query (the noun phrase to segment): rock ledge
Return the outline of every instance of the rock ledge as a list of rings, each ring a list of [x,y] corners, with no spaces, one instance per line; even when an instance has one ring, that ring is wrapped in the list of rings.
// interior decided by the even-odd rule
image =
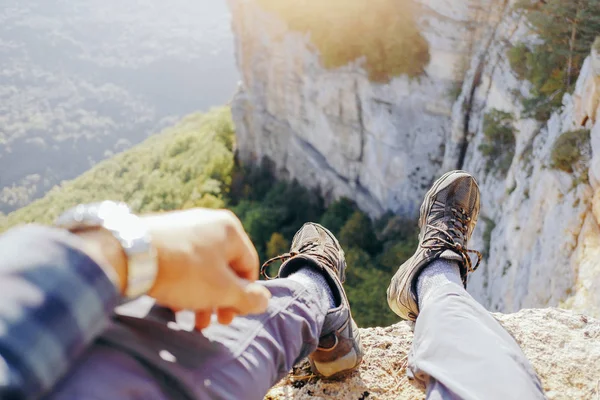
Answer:
[[[568,311],[553,308],[545,309],[527,309],[514,314],[493,314],[517,340],[541,377],[546,393],[550,399],[600,399],[600,321]],[[297,367],[294,373],[282,381],[266,395],[267,400],[291,399],[412,399],[424,397],[424,392],[410,383],[405,374],[408,353],[413,337],[410,325],[402,322],[389,327],[363,329],[362,334],[365,350],[365,359],[359,371],[342,382],[328,382],[306,377],[306,367]]]

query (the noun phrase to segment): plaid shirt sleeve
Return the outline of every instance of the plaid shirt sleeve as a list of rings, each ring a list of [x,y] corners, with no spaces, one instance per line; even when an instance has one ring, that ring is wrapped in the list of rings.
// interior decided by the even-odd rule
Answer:
[[[0,398],[36,398],[52,388],[89,344],[104,330],[119,299],[116,288],[101,268],[83,252],[79,238],[65,231],[40,226],[30,225],[11,230],[0,237]]]

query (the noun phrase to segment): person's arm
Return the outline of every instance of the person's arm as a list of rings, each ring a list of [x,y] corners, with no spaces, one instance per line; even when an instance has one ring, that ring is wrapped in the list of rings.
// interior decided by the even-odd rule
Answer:
[[[119,242],[103,229],[88,230],[75,235],[63,230],[31,225],[11,230],[0,237],[0,399],[36,398],[51,389],[92,341],[102,332],[120,299],[127,281],[127,260]],[[196,311],[196,328],[201,329],[210,324],[210,316],[215,309],[221,323],[229,323],[234,316],[262,312],[266,309],[270,295],[265,287],[250,283],[258,278],[258,255],[240,222],[231,212],[200,209],[144,217],[157,252],[158,262],[158,276],[148,294],[156,299],[159,304],[175,309],[188,309]]]
[[[55,384],[83,351],[104,329],[120,296],[118,287],[122,288],[121,278],[126,272],[126,260],[118,242],[106,231],[87,232],[81,238],[62,230],[33,225],[14,229],[0,236],[0,398],[37,398]]]

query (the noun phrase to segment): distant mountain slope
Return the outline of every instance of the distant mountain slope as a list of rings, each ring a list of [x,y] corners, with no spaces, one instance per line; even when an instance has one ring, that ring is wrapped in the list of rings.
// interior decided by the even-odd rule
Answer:
[[[0,219],[0,232],[16,224],[27,222],[50,223],[63,211],[79,203],[105,200],[109,199],[128,202],[135,210],[146,212],[198,206],[220,207],[224,205],[222,194],[231,181],[234,133],[229,108],[220,108],[205,114],[198,113],[187,116],[176,125],[149,139],[136,147],[102,162],[76,179],[66,182],[50,191],[45,197]]]
[[[6,0],[0,8],[0,212],[9,212],[44,194],[47,190],[64,179],[71,179],[88,169],[97,162],[142,140],[183,115],[226,103],[234,93],[237,77],[234,63],[229,15],[225,1],[201,0],[147,1],[85,0],[80,2],[32,0],[28,1]]]

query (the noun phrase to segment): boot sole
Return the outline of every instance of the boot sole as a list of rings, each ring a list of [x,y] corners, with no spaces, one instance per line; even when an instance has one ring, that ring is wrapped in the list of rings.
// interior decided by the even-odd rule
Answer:
[[[326,380],[335,380],[344,378],[356,371],[362,362],[364,355],[359,331],[355,322],[351,319],[354,335],[354,344],[349,352],[334,361],[328,363],[327,368],[330,368],[334,370],[341,369],[340,370],[328,375],[321,373],[317,364],[309,357],[308,359],[312,373]],[[351,361],[349,366],[345,365],[347,361]]]

